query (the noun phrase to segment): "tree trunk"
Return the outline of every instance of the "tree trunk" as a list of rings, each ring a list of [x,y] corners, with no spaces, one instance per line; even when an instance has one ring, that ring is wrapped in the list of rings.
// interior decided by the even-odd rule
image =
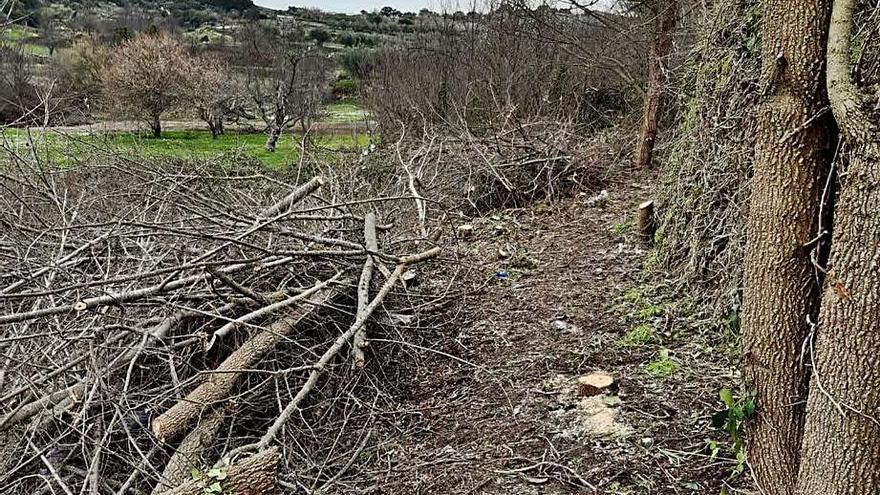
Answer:
[[[880,322],[880,127],[876,118],[871,116],[873,102],[857,88],[850,75],[850,51],[854,0],[835,0],[828,43],[828,91],[832,110],[848,146],[849,161],[834,214],[831,265],[822,299],[821,313],[813,348],[813,378],[811,382],[802,452],[803,463],[798,482],[798,493],[806,495],[880,494]]]
[[[267,140],[266,145],[266,150],[269,152],[275,152],[277,143],[280,137],[281,133],[281,127],[276,123],[274,123],[269,127]]]
[[[664,2],[657,2],[658,11],[653,13],[655,17],[653,38],[648,57],[648,72],[647,89],[644,100],[643,116],[638,145],[636,164],[637,168],[650,168],[652,164],[654,146],[658,129],[658,122],[662,110],[664,90],[666,85],[665,60],[671,52],[673,47],[673,32],[677,21],[678,9],[678,0],[669,0]]]
[[[150,125],[152,132],[154,138],[161,138],[161,133],[162,129],[161,126],[161,122],[159,116],[154,116],[151,124]]]
[[[801,358],[801,349],[809,329],[808,318],[815,318],[818,308],[819,282],[811,261],[811,241],[818,231],[820,203],[828,168],[830,137],[826,118],[814,118],[827,104],[823,83],[823,65],[814,61],[823,59],[831,0],[769,0],[766,5],[762,75],[764,98],[759,108],[753,182],[747,229],[744,282],[744,311],[742,327],[743,369],[747,388],[756,390],[757,416],[748,425],[747,458],[758,484],[765,495],[791,495],[794,491],[802,433],[807,377]]]

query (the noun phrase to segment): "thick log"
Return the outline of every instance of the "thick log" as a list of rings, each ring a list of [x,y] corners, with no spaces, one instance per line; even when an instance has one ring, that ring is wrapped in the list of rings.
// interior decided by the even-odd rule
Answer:
[[[213,410],[204,418],[185,436],[166,466],[158,484],[153,488],[152,495],[162,494],[191,479],[191,468],[201,469],[209,463],[206,454],[213,443],[222,424],[227,408],[218,408]]]
[[[188,426],[205,411],[205,409],[228,399],[248,369],[254,368],[264,355],[274,348],[296,329],[301,321],[314,311],[313,307],[296,307],[289,316],[279,319],[267,329],[251,338],[222,362],[209,378],[168,410],[153,420],[152,431],[158,438],[167,441],[181,436]],[[318,305],[328,302],[337,292],[326,287],[317,298]]]
[[[272,495],[277,493],[277,473],[279,453],[277,448],[272,448],[258,453],[224,469],[226,479],[214,481],[213,477],[205,480],[190,480],[169,491],[164,492],[164,495],[203,495],[206,487],[215,482],[220,483],[222,495]]]

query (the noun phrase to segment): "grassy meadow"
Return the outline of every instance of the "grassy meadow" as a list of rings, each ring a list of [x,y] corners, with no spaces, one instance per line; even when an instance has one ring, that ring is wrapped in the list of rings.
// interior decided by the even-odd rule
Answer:
[[[76,163],[83,157],[97,151],[118,153],[136,159],[146,159],[158,157],[171,157],[187,159],[206,159],[241,156],[257,160],[267,167],[278,169],[297,162],[301,152],[301,136],[294,134],[285,134],[279,141],[275,152],[271,153],[265,150],[266,135],[262,133],[230,131],[213,139],[209,131],[195,130],[166,130],[159,139],[139,133],[68,134],[49,130],[44,132],[35,130],[6,129],[1,132],[2,140],[6,147],[18,153],[35,153],[38,157],[58,163]],[[370,137],[365,134],[354,135],[312,136],[312,144],[321,152],[329,152],[360,149],[369,145]]]
[[[227,130],[225,134],[213,138],[208,130],[193,129],[183,130],[174,129],[164,130],[161,138],[155,138],[145,132],[114,132],[108,131],[92,132],[10,128],[0,129],[0,142],[8,149],[17,153],[35,154],[40,158],[58,163],[75,163],[94,152],[120,153],[133,159],[147,159],[157,157],[170,157],[186,159],[210,159],[224,157],[243,157],[257,160],[268,168],[280,169],[298,161],[301,153],[302,135],[290,130],[281,136],[274,154],[265,150],[266,134],[258,131]],[[317,132],[310,135],[312,149],[320,153],[331,153],[337,151],[357,151],[369,145],[372,138],[363,132],[353,133],[325,133]],[[342,101],[326,106],[321,123],[328,125],[350,124],[364,121],[368,114],[353,101]]]

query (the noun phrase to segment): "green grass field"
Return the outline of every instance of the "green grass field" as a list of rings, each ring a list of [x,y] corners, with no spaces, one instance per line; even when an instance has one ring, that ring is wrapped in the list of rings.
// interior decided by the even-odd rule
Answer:
[[[30,42],[38,37],[37,33],[31,28],[17,25],[13,25],[0,34],[0,45],[12,48],[20,47],[24,52],[34,56],[45,57],[49,57],[49,47],[32,42]]]
[[[180,131],[170,130],[164,132],[162,137],[158,139],[139,134],[130,133],[75,135],[64,135],[56,133],[41,134],[35,130],[30,133],[35,151],[41,156],[54,161],[75,161],[93,151],[108,151],[130,156],[134,159],[157,157],[198,158],[206,159],[239,155],[257,159],[268,168],[282,168],[298,161],[300,154],[299,136],[292,134],[283,135],[273,154],[264,149],[266,137],[263,133],[243,133],[229,132],[213,140],[209,131],[193,130]],[[355,136],[316,136],[313,141],[321,154],[341,150],[359,149],[370,144],[369,135]],[[27,149],[27,132],[19,129],[5,129],[1,136],[21,152]]]
[[[353,102],[348,100],[342,100],[323,107],[326,114],[322,121],[330,123],[353,123],[362,122],[369,117],[369,113],[364,109]]]

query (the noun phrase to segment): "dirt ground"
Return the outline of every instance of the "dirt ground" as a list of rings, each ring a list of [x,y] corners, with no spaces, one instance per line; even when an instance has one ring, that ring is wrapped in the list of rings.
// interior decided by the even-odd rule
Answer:
[[[591,201],[589,193],[557,204],[503,211],[457,222],[474,227],[469,235],[460,228],[457,252],[442,269],[420,275],[434,285],[468,287],[454,302],[418,329],[418,361],[401,366],[405,371],[387,381],[397,388],[388,391],[400,405],[396,412],[383,414],[377,437],[383,439],[360,468],[359,479],[370,481],[357,487],[357,493],[422,494],[517,494],[610,493],[629,494],[718,493],[732,463],[711,456],[706,441],[716,435],[706,421],[717,404],[718,391],[730,371],[714,359],[710,341],[682,330],[658,345],[624,346],[618,345],[631,326],[616,308],[622,294],[656,278],[642,272],[646,251],[627,225],[640,202],[650,197],[652,178],[641,178],[638,185],[629,181],[607,184],[608,200]],[[596,370],[612,374],[618,383],[604,395],[586,399],[576,396],[575,379]],[[646,371],[661,347],[670,349],[677,369],[670,377],[659,377]],[[657,314],[658,325],[674,326],[669,317]]]

